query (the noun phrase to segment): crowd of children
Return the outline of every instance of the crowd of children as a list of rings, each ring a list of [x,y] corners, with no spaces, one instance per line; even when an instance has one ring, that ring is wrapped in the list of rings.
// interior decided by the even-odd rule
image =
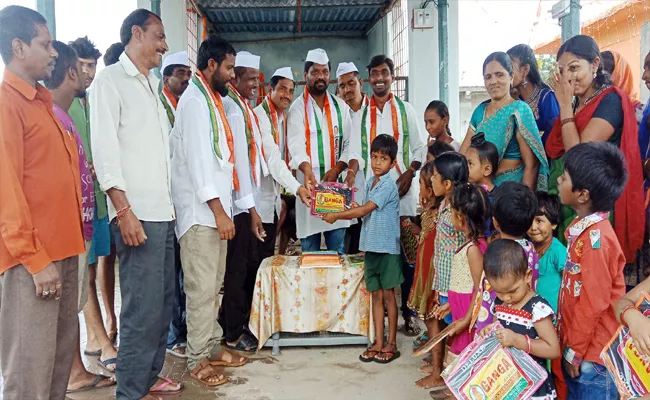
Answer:
[[[416,349],[448,326],[452,326],[450,336],[434,348],[420,370],[428,374],[415,385],[431,390],[432,398],[446,398],[450,394],[441,376],[448,348],[452,357],[459,354],[476,338],[487,333],[496,322],[502,325],[494,332],[501,345],[522,349],[549,372],[547,380],[535,393],[533,399],[603,399],[618,398],[616,387],[598,356],[621,323],[628,325],[639,350],[650,357],[650,321],[633,307],[642,290],[650,291],[650,280],[626,295],[623,273],[625,258],[607,214],[622,192],[627,180],[626,163],[616,146],[604,142],[578,144],[566,153],[564,172],[558,179],[559,197],[533,191],[521,183],[506,182],[496,187],[492,181],[498,166],[498,150],[480,134],[476,134],[465,157],[443,140],[436,140],[429,147],[428,161],[420,170],[420,192],[421,216],[411,224],[410,232],[418,238],[415,278],[407,303],[425,323],[427,331],[413,343]],[[397,312],[394,289],[403,281],[397,262],[388,261],[391,246],[368,246],[372,242],[394,244],[397,239],[386,226],[388,220],[399,223],[396,207],[397,189],[386,177],[394,160],[397,146],[391,136],[379,135],[372,144],[372,166],[375,176],[366,186],[367,202],[348,211],[323,217],[330,223],[340,218],[364,218],[361,242],[366,254],[366,282],[372,298],[377,340],[360,357],[361,361],[387,363],[400,356],[396,344]],[[572,207],[578,215],[565,232],[557,232],[561,205]],[[384,303],[388,308],[388,341],[384,344]],[[565,233],[568,241],[568,250],[556,237]],[[427,112],[438,112],[435,104]]]

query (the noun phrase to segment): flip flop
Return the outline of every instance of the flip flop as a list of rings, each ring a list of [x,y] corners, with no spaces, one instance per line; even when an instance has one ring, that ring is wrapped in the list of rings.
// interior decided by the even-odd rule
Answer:
[[[244,337],[235,345],[231,345],[226,342],[225,345],[228,348],[232,350],[244,352],[257,352],[257,346],[256,342],[253,338],[248,335],[244,335]]]
[[[66,390],[66,394],[71,394],[83,392],[97,389],[101,389],[109,387],[116,385],[116,382],[113,377],[110,377],[102,375],[95,375],[92,381],[86,385],[81,387],[77,389],[70,390]],[[101,381],[109,380],[111,384],[103,386],[98,386]]]
[[[235,361],[228,362],[222,359],[208,359],[211,366],[216,367],[240,367],[248,363],[249,359],[240,355],[235,351],[229,351],[223,348],[220,353],[214,356],[217,357],[223,357],[227,351],[230,354],[233,360],[239,359],[240,361],[235,362]],[[243,362],[241,359],[244,358]]]
[[[180,348],[185,348],[187,352],[187,348],[186,344],[183,344],[179,343],[174,345],[171,349],[166,349],[167,353],[179,358],[186,358],[188,357],[187,353],[186,353],[181,353],[176,350]]]
[[[402,355],[399,351],[393,352],[392,351],[388,352],[383,352],[383,351],[378,354],[386,354],[391,356],[387,359],[379,359],[376,354],[374,358],[373,359],[374,361],[380,364],[387,364],[397,359]]]
[[[203,384],[207,386],[212,387],[219,386],[229,382],[230,380],[217,370],[214,370],[214,367],[210,365],[209,361],[204,359],[190,372],[190,376],[194,379]],[[218,377],[220,374],[223,378],[215,382],[211,382],[206,379],[208,378],[216,376]],[[201,372],[207,368],[210,368],[211,370],[201,376]]]
[[[414,340],[413,341],[413,345],[414,349],[421,346],[429,340],[428,334],[425,332],[418,337]]]
[[[101,349],[94,351],[90,351],[84,350],[84,355],[89,356],[101,356],[102,352],[102,350]]]
[[[375,359],[376,355],[380,353],[380,351],[371,350],[371,348],[369,348],[365,351],[359,356],[359,360],[362,362],[367,363],[375,361]]]
[[[97,365],[103,369],[111,373],[115,373],[115,368],[111,369],[107,367],[112,364],[116,366],[117,362],[117,358],[112,358],[102,361],[100,357],[97,360]]]
[[[158,377],[164,381],[159,385],[153,388],[149,392],[149,394],[154,395],[171,395],[178,394],[184,391],[184,385],[181,383],[177,383],[168,378]],[[163,390],[170,385],[175,385],[178,384],[180,389],[167,391]]]

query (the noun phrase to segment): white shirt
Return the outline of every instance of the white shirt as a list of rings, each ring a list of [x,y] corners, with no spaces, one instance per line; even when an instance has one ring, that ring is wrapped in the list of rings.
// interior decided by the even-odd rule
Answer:
[[[272,123],[261,103],[254,111],[258,117],[263,144],[270,175],[262,179],[260,196],[258,209],[263,223],[274,223],[276,212],[279,217],[281,210],[281,185],[287,188],[288,192],[296,194],[301,184],[293,176],[286,163],[285,157],[287,145],[284,138],[284,126],[285,122],[282,115],[278,115],[278,119],[280,142],[280,147],[275,142],[272,131]]]
[[[291,159],[291,167],[297,170],[297,180],[304,185],[304,175],[299,169],[300,164],[308,161],[311,165],[311,160],[307,152],[306,143],[305,123],[304,119],[305,113],[304,99],[302,95],[293,102],[288,114],[288,142]],[[300,202],[296,200],[296,217],[297,237],[301,239],[315,234],[351,226],[349,220],[340,220],[333,224],[328,224],[320,218],[312,216],[309,208]],[[339,160],[348,163],[350,159],[360,159],[360,151],[350,140],[352,126],[350,118],[349,108],[341,98],[334,97],[338,104],[342,114],[343,136],[343,146]],[[315,105],[314,112],[321,125],[321,131],[325,133],[329,132],[328,122],[324,111]],[[333,120],[338,116],[332,115]]]
[[[176,109],[175,125],[171,133],[172,155],[172,193],[177,215],[176,234],[179,239],[194,225],[217,228],[214,215],[206,202],[218,198],[226,214],[232,218],[233,163],[228,162],[230,155],[224,128],[228,121],[222,120],[218,109],[213,110],[218,120],[219,136],[218,143],[222,159],[217,158],[214,149],[214,134],[209,112],[212,105],[208,103],[200,90],[191,80]]]
[[[151,70],[146,77],[139,72],[125,52],[120,57],[119,62],[100,71],[95,78],[89,100],[93,106],[90,111],[91,133],[91,146],[96,174],[102,191],[114,188],[124,191],[134,213],[140,220],[154,222],[171,221],[175,218],[171,192],[171,180],[169,144],[169,121],[158,94],[159,80]],[[116,209],[110,200],[108,210],[110,219],[116,218]]]
[[[257,184],[254,182],[249,159],[249,152],[246,134],[246,124],[242,110],[232,98],[228,96],[222,98],[227,119],[230,125],[233,137],[235,156],[235,169],[237,173],[239,181],[239,191],[233,191],[233,197],[234,201],[233,208],[233,216],[246,212],[250,209],[255,207],[259,202],[260,187],[263,176],[268,175],[266,163],[263,158],[261,148],[261,136],[256,126],[253,115],[253,123],[257,153],[255,171],[258,178]]]
[[[415,111],[409,103],[405,102],[404,103],[409,131],[409,165],[405,165],[403,149],[403,134],[401,131],[398,143],[397,161],[402,173],[407,170],[412,162],[419,162],[423,163],[426,159],[427,147],[427,138],[420,129]],[[417,204],[419,200],[419,176],[415,173],[410,189],[400,200],[400,216],[417,216]],[[387,102],[381,111],[377,107],[377,135],[384,134],[394,137],[391,104]],[[373,173],[372,169],[364,165],[363,158],[360,161],[360,168],[363,168],[366,181],[372,177]],[[396,167],[389,172],[395,181],[401,176]],[[358,112],[361,114],[358,119],[359,131],[361,131],[362,117],[364,107]],[[367,121],[367,133],[370,134],[370,125]],[[368,115],[367,120],[370,121],[370,110],[368,105]],[[367,158],[369,163],[372,157],[368,153]],[[368,151],[370,154],[371,143],[368,143]]]

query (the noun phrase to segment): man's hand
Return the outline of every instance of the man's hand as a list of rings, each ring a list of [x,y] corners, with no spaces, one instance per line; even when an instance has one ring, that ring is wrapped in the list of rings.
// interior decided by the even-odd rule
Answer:
[[[310,165],[305,168],[301,169],[303,171],[304,177],[304,184],[307,189],[307,190],[311,191],[318,183],[313,172]]]
[[[402,174],[400,176],[396,182],[398,188],[399,196],[402,197],[407,194],[411,186],[414,175],[413,169],[409,168]]]
[[[354,188],[354,186],[356,178],[356,173],[352,170],[349,169],[347,172],[346,178],[344,182],[349,188]]]
[[[131,210],[126,213],[122,219],[118,220],[118,224],[124,243],[128,246],[140,246],[146,241],[147,237],[141,222],[138,219],[134,213]]]
[[[52,262],[42,270],[36,274],[32,275],[36,290],[36,296],[40,297],[44,300],[57,299],[60,297],[62,288],[62,282],[57,268]]]
[[[336,214],[338,213],[326,213],[322,215],[322,219],[326,222],[330,224],[332,224],[336,222],[337,221],[337,217]]]
[[[312,200],[310,191],[305,187],[304,186],[300,186],[296,194],[298,195],[305,206],[310,207],[311,207],[311,200]],[[283,204],[286,208],[286,205],[283,201]]]
[[[333,168],[326,172],[326,174],[322,177],[322,181],[325,182],[336,182],[336,181],[338,178],[339,173],[338,172],[335,168]]]
[[[235,233],[235,227],[232,219],[228,217],[228,215],[224,213],[221,213],[215,216],[215,221],[221,240],[233,240]]]
[[[565,359],[562,360],[565,369],[570,377],[575,379],[579,377],[580,375],[580,367],[574,365],[570,363]]]
[[[251,228],[253,232],[257,239],[263,242],[266,236],[261,218],[254,208],[249,210],[251,218]]]

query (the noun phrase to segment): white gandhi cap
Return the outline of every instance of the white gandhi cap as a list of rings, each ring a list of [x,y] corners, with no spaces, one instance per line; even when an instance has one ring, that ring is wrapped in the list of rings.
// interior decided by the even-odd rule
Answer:
[[[284,68],[280,68],[275,71],[272,77],[280,77],[292,80],[293,81],[294,79],[291,67],[282,67]]]
[[[249,52],[245,51],[241,51],[237,53],[235,63],[235,67],[245,67],[259,70],[260,66],[260,56],[254,55]]]
[[[337,79],[343,75],[353,72],[358,72],[358,70],[356,66],[353,62],[343,62],[339,64],[337,69],[336,74]]]
[[[170,54],[163,60],[161,68],[162,74],[168,66],[173,65],[180,65],[190,67],[188,53],[187,51],[183,51],[179,52]]]
[[[311,62],[322,65],[327,65],[329,61],[327,54],[323,49],[318,48],[309,51],[306,58],[306,62]]]

